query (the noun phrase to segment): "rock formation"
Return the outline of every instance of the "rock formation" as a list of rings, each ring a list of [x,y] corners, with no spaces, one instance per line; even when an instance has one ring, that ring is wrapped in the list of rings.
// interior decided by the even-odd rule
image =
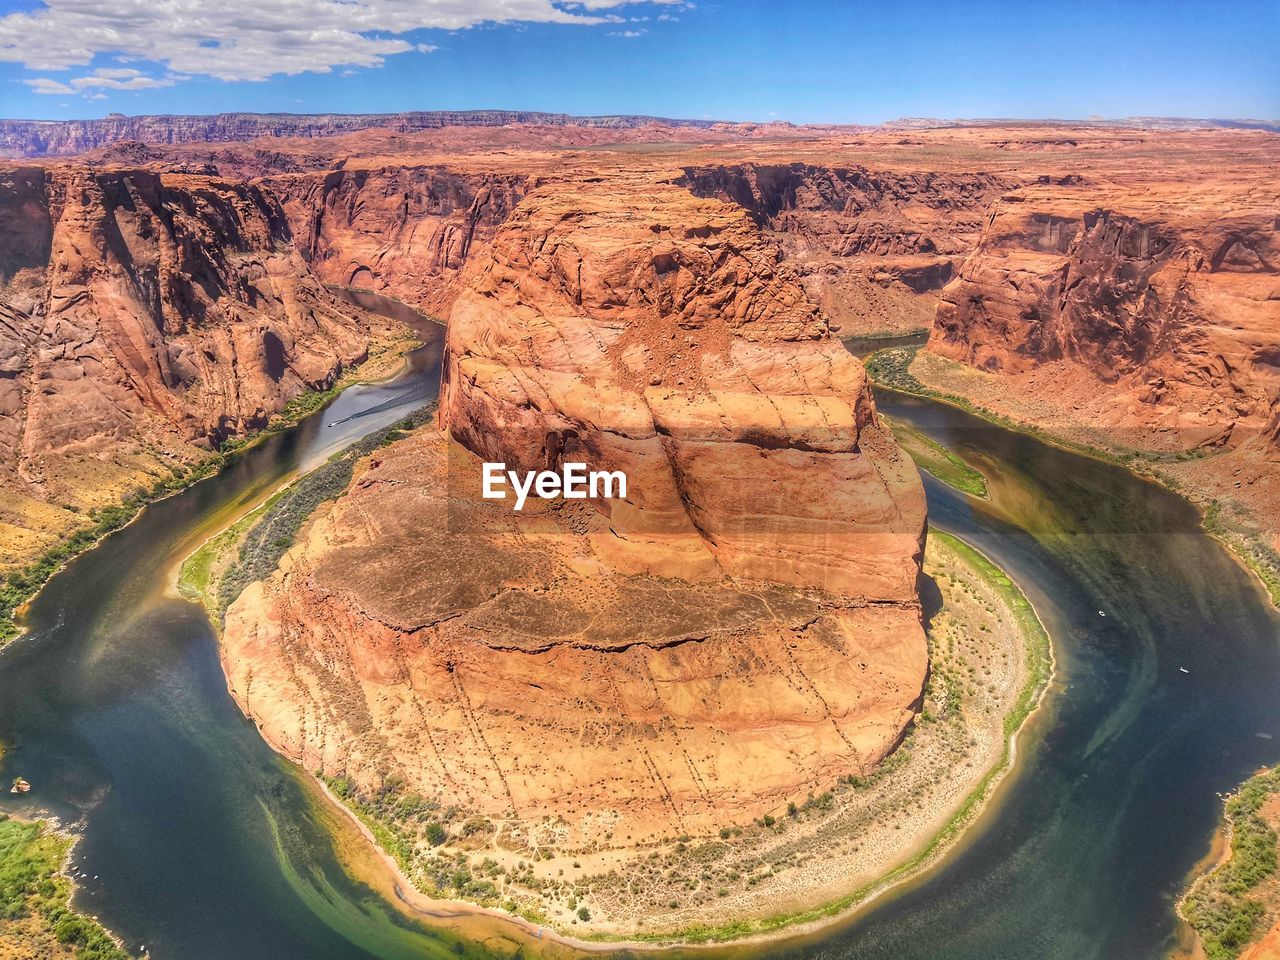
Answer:
[[[146,486],[175,467],[186,467],[225,438],[261,426],[302,389],[327,387],[342,366],[363,358],[367,342],[355,309],[336,300],[310,271],[291,243],[287,222],[277,202],[256,186],[217,179],[134,170],[92,171],[77,167],[11,169],[0,188],[0,217],[10,229],[0,232],[0,466],[8,494],[2,520],[14,562],[82,520],[74,511],[115,502],[133,486]]]
[[[1119,399],[1124,418],[1110,425],[1120,430],[1165,427],[1175,430],[1182,447],[1238,445],[1264,432],[1280,389],[1280,248],[1274,202],[1247,196],[1205,210],[1184,186],[1169,184],[1136,196],[1079,182],[1078,178],[1028,187],[1005,195],[993,209],[976,248],[943,295],[929,350],[992,372],[1018,376],[1041,364],[1063,361]],[[1141,437],[1130,437],[1130,446],[1145,446]]]
[[[634,498],[612,507],[620,566],[652,572],[671,564],[693,578],[720,575],[760,577],[898,600],[914,596],[922,500],[914,483],[876,475],[876,462],[894,457],[880,445],[865,373],[827,332],[825,320],[741,212],[720,203],[697,200],[678,188],[614,183],[551,186],[532,194],[498,233],[489,262],[470,271],[469,282],[452,309],[441,407],[442,421],[453,436],[483,459],[534,470],[580,457],[602,469],[624,469],[633,479]]]
[[[486,115],[479,118],[214,118],[198,123],[113,119],[104,128],[10,129],[17,152],[102,149],[76,165],[14,166],[0,183],[0,464],[24,497],[18,521],[89,498],[107,469],[116,490],[266,417],[303,385],[322,385],[363,349],[363,337],[320,282],[370,287],[450,319],[439,430],[424,430],[369,458],[346,495],[322,510],[274,576],[245,590],[226,618],[224,658],[234,692],[273,744],[313,768],[350,775],[368,792],[399,776],[419,794],[450,799],[515,830],[552,822],[571,842],[621,846],[761,815],[834,775],[869,769],[898,742],[915,708],[927,666],[915,588],[925,504],[915,474],[877,420],[863,371],[831,335],[934,325],[929,349],[1008,396],[1013,416],[1056,402],[1138,446],[1220,452],[1181,464],[1199,490],[1250,490],[1260,512],[1280,503],[1277,138],[1271,133],[1034,126],[878,131],[736,126]],[[630,476],[625,499],[528,507],[479,501],[478,464],[486,459],[527,471],[579,460]]]
[[[439,437],[424,433],[377,455],[346,496],[317,520],[274,579],[248,589],[227,616],[225,654],[234,690],[274,744],[313,767],[351,774],[365,790],[400,775],[423,795],[449,795],[504,823],[564,815],[575,842],[619,843],[713,825],[720,809],[751,816],[841,768],[866,767],[891,748],[910,714],[924,666],[914,589],[923,502],[897,451],[878,426],[862,370],[831,339],[831,316],[862,324],[876,309],[922,317],[942,298],[932,349],[1014,381],[1024,371],[1063,371],[1059,394],[1087,391],[1160,412],[1203,440],[1250,450],[1277,434],[1268,349],[1276,342],[1273,203],[1258,179],[1270,142],[1263,134],[1170,134],[1170,172],[1160,181],[1143,175],[1148,133],[963,130],[903,137],[682,148],[671,153],[432,154],[421,136],[367,144],[335,171],[317,169],[313,147],[299,170],[262,180],[282,201],[315,269],[334,280],[362,282],[450,315]],[[629,474],[627,498],[511,516],[508,507],[475,503],[480,460],[528,471],[577,461]],[[1229,158],[1248,174],[1193,203],[1214,157]],[[465,558],[466,577],[447,570],[446,556]],[[771,613],[742,617],[763,596]],[[659,593],[671,615],[653,621]]]
[[[0,156],[19,157],[64,156],[79,154],[124,141],[165,144],[247,141],[267,137],[323,138],[374,128],[406,133],[462,127],[531,126],[621,132],[656,129],[661,137],[683,129],[706,136],[707,132],[726,131],[747,135],[786,129],[787,124],[730,124],[698,119],[670,119],[631,115],[584,117],[529,111],[478,110],[458,111],[407,112],[390,114],[269,114],[235,113],[200,116],[126,116],[115,112],[102,119],[58,121],[24,120],[0,120]]]
[[[959,261],[972,250],[992,200],[1016,181],[988,173],[968,173],[871,170],[865,167],[807,163],[771,164],[749,163],[685,168],[681,182],[697,195],[733,201],[748,211],[755,222],[774,233],[803,278],[807,289],[841,328],[843,335],[925,329],[931,324],[938,291],[950,280]]]
[[[290,221],[294,240],[316,274],[330,283],[371,289],[406,301],[430,313],[446,317],[456,290],[456,279],[475,245],[486,243],[523,195],[527,178],[519,174],[459,172],[439,166],[403,166],[271,177],[264,184],[279,199]]]
[[[878,423],[863,368],[828,333],[824,318],[743,210],[649,178],[548,184],[529,193],[497,232],[485,257],[471,260],[452,308],[440,416],[444,435],[424,431],[375,455],[344,498],[317,519],[274,577],[245,591],[228,612],[223,647],[231,688],[271,742],[312,768],[349,775],[366,791],[399,777],[421,796],[447,798],[518,831],[549,818],[564,825],[564,843],[624,846],[757,817],[843,773],[869,771],[898,742],[918,706],[927,667],[916,589],[924,522],[923,492],[913,467]],[[575,461],[628,474],[626,499],[537,504],[516,515],[507,503],[480,500],[481,460],[531,470]]]

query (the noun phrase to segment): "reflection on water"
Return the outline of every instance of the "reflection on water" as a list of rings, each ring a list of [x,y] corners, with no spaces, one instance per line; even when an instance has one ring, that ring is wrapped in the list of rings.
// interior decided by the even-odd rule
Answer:
[[[880,406],[956,449],[988,476],[990,500],[973,501],[927,478],[932,522],[966,536],[1017,576],[1056,637],[1059,674],[1054,691],[1022,743],[1024,767],[946,866],[837,928],[763,949],[733,948],[724,953],[817,958],[1071,958],[1156,958],[1170,945],[1178,884],[1205,849],[1220,809],[1214,793],[1234,786],[1260,764],[1275,761],[1280,728],[1280,651],[1277,622],[1249,577],[1200,529],[1188,504],[1121,471],[988,426],[948,407],[886,394]],[[552,951],[496,920],[412,920],[341,868],[335,842],[349,852],[360,845],[315,798],[296,771],[275,757],[228,698],[211,627],[198,608],[165,592],[174,566],[192,547],[287,476],[402,415],[438,390],[440,328],[423,328],[428,343],[406,375],[385,384],[350,389],[320,414],[235,458],[224,473],[158,504],[53,580],[31,608],[32,635],[0,655],[0,739],[11,745],[3,775],[25,775],[36,787],[27,797],[0,796],[0,809],[56,815],[85,829],[75,862],[89,875],[78,904],[160,959],[339,960]]]
[[[855,336],[844,339],[842,343],[849,352],[860,358],[864,358],[879,350],[894,348],[923,346],[928,340],[928,331],[897,336],[889,336],[869,337]]]

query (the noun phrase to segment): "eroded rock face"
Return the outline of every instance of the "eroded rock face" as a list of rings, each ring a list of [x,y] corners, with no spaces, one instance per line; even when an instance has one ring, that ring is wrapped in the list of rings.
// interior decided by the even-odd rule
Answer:
[[[1280,389],[1280,253],[1274,209],[1245,195],[1207,207],[1184,187],[1147,188],[1143,194],[1069,182],[1034,186],[1010,193],[995,206],[976,249],[943,295],[929,349],[988,371],[1016,376],[1044,363],[1064,361],[1118,399],[1125,421],[1112,424],[1118,430],[1160,427],[1177,431],[1183,447],[1239,445],[1264,432]],[[1132,446],[1145,445],[1135,433]]]
[[[750,163],[685,167],[679,182],[700,197],[712,197],[740,204],[756,223],[773,234],[799,274],[807,291],[839,326],[844,335],[925,329],[931,325],[938,290],[951,280],[956,266],[974,247],[991,201],[1018,182],[1007,176],[978,172],[869,170],[865,167],[806,163],[772,164]]]
[[[596,469],[622,469],[631,477],[628,499],[608,504],[614,532],[605,546],[620,568],[635,571],[676,570],[693,580],[724,575],[768,579],[893,600],[914,598],[924,507],[918,480],[875,419],[865,371],[827,331],[825,319],[799,286],[793,274],[740,210],[664,184],[556,184],[531,194],[497,235],[488,262],[473,264],[451,315],[440,419],[451,435],[484,459],[528,471],[582,459]]]
[[[58,533],[56,518],[34,519],[23,511],[110,504],[131,486],[188,462],[226,437],[260,426],[303,388],[328,386],[341,367],[364,356],[367,337],[353,317],[360,312],[337,301],[310,271],[291,243],[287,222],[278,204],[257,187],[212,178],[127,170],[97,171],[73,167],[13,171],[0,198],[0,217],[23,226],[0,239],[5,285],[0,315],[0,474],[12,496],[4,523]]]
[[[793,234],[811,246],[837,257],[920,255],[946,257],[967,254],[981,228],[986,209],[994,197],[1017,182],[989,173],[906,172],[874,171],[861,167],[831,167],[805,163],[778,165],[747,164],[685,168],[682,183],[698,196],[731,200],[746,209],[757,223],[782,233]]]
[[[872,604],[860,599],[762,582],[620,574],[596,546],[609,534],[607,517],[589,508],[529,506],[524,513],[461,494],[479,488],[478,460],[427,429],[378,454],[344,497],[316,521],[273,578],[250,586],[227,612],[223,660],[236,697],[274,747],[312,769],[349,777],[370,794],[396,776],[411,790],[504,823],[517,835],[549,820],[558,824],[557,843],[620,847],[749,820],[844,774],[871,769],[899,741],[919,703],[927,652],[914,603]]]
[[[482,250],[524,194],[527,178],[521,174],[469,173],[437,167],[405,166],[268,178],[265,185],[280,200],[290,220],[295,241],[314,272],[329,283],[370,289],[405,301],[429,313],[446,318],[457,289],[457,278],[471,253]]]
[[[497,232],[484,258],[471,259],[451,313],[439,433],[426,429],[376,455],[346,495],[315,521],[275,576],[246,590],[227,612],[223,651],[232,690],[272,744],[312,768],[350,776],[367,791],[396,776],[422,796],[446,798],[517,830],[557,822],[560,843],[626,846],[757,817],[843,773],[869,770],[898,743],[918,706],[928,664],[916,590],[924,519],[923,491],[913,468],[878,423],[862,366],[828,334],[824,318],[742,210],[663,182],[636,179],[550,184],[532,191]],[[516,514],[509,503],[481,500],[480,461],[505,461],[510,469],[538,469],[578,460],[629,474],[625,500],[534,502]]]

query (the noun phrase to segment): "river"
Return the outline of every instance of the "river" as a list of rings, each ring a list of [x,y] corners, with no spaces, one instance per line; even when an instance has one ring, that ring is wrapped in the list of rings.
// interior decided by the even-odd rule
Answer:
[[[1054,638],[1058,675],[1047,699],[1020,741],[1019,770],[940,868],[884,897],[865,913],[809,936],[758,948],[725,948],[722,953],[851,960],[1160,958],[1177,935],[1172,907],[1188,872],[1206,851],[1222,808],[1217,796],[1280,755],[1280,623],[1248,574],[1200,527],[1189,503],[1124,471],[992,426],[946,406],[885,392],[879,405],[958,452],[988,476],[989,500],[977,502],[926,478],[932,523],[966,537],[1009,571],[1036,605]],[[286,478],[426,401],[438,391],[440,328],[422,326],[427,344],[397,380],[346,390],[322,413],[243,452],[220,474],[157,504],[53,578],[29,610],[30,635],[0,653],[0,740],[9,746],[1,776],[24,775],[35,787],[26,797],[0,796],[0,810],[56,817],[84,834],[73,855],[80,886],[76,905],[155,957],[182,960],[349,960],[549,952],[500,920],[412,920],[349,874],[334,846],[359,846],[325,809],[304,777],[270,751],[227,695],[212,628],[200,608],[171,593],[174,568],[189,551]],[[404,308],[365,299],[385,312]]]

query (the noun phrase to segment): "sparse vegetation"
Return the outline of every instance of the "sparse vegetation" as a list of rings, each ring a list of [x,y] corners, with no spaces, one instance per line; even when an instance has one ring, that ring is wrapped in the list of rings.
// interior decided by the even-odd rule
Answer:
[[[1014,615],[1025,642],[1025,650],[1028,679],[1005,719],[1005,733],[1010,736],[1019,729],[1036,705],[1052,673],[1052,652],[1050,639],[1029,600],[1003,570],[978,551],[957,537],[935,528],[930,530],[930,536],[942,540],[950,548],[964,558],[997,593]]]
[[[276,493],[263,506],[207,542],[184,562],[179,582],[189,595],[199,598],[219,624],[228,607],[249,583],[268,577],[276,568],[282,556],[294,543],[298,532],[320,504],[336,498],[350,485],[355,465],[361,457],[402,437],[434,416],[435,406],[430,403],[388,427],[370,434],[334,456],[322,465]],[[237,552],[228,562],[225,556],[233,549]]]
[[[17,955],[74,957],[78,960],[128,960],[129,956],[96,921],[72,911],[68,905],[71,893],[71,882],[59,872],[70,851],[71,839],[50,830],[43,822],[27,823],[0,815],[0,928],[0,954],[7,954],[4,943],[9,937]]]
[[[1137,465],[1151,458],[1137,450],[1112,451],[1098,448],[1057,436],[1030,423],[1012,418],[980,406],[961,396],[937,390],[925,385],[909,370],[921,347],[911,346],[892,348],[878,351],[867,358],[866,368],[873,381],[879,386],[945,403],[1004,428],[1029,435],[1049,444],[1098,460],[1123,466],[1145,474]]]
[[[1187,494],[1184,483],[1161,466],[1202,459],[1208,454],[1204,449],[1183,450],[1167,455],[1115,447],[1110,449],[1075,441],[978,405],[964,397],[934,389],[921,382],[910,370],[920,346],[881,349],[866,359],[866,370],[878,386],[942,402],[1006,429],[1024,433],[1051,445],[1122,467],[1136,474],[1156,481],[1175,493]],[[1275,606],[1280,608],[1280,555],[1252,525],[1241,520],[1230,518],[1219,501],[1193,501],[1200,509],[1205,530],[1224,544],[1259,578]]]
[[[410,881],[424,893],[501,907],[522,917],[591,939],[611,940],[597,924],[621,923],[629,927],[624,937],[657,942],[726,940],[835,915],[889,883],[919,870],[961,832],[1008,764],[1008,729],[1023,721],[1046,681],[1051,661],[1047,637],[1013,584],[989,561],[954,538],[931,531],[932,575],[940,578],[949,613],[936,617],[929,636],[933,673],[926,691],[926,711],[902,745],[874,768],[849,773],[803,797],[783,801],[751,822],[710,827],[705,835],[688,832],[630,847],[630,837],[571,846],[572,830],[562,821],[489,820],[445,797],[413,798],[394,777],[375,790],[359,790],[345,777],[327,782],[397,861]],[[760,916],[760,904],[814,875],[862,861],[878,844],[884,848],[886,877],[868,883],[841,900],[795,913]],[[937,834],[909,830],[931,807],[931,787],[967,767],[971,793]],[[739,916],[729,924],[701,925],[701,917]],[[992,683],[999,665],[1000,689]]]
[[[216,472],[225,462],[224,456],[218,455],[194,467],[175,466],[169,476],[156,482],[149,489],[137,488],[119,504],[90,511],[88,515],[92,522],[69,536],[24,567],[9,573],[0,582],[0,647],[18,636],[17,611],[21,606],[31,600],[49,578],[74,558],[107,535],[125,526],[149,503],[182,489]]]
[[[896,440],[911,457],[918,467],[943,482],[962,492],[979,497],[985,497],[987,493],[986,480],[982,473],[972,467],[956,454],[907,422],[883,416],[884,420],[888,423]]]
[[[1232,521],[1220,501],[1215,501],[1204,511],[1203,522],[1206,531],[1226,544],[1259,578],[1275,606],[1280,607],[1280,555],[1259,535],[1249,531],[1243,524]]]
[[[1267,905],[1253,894],[1262,882],[1273,876],[1277,869],[1277,832],[1261,813],[1264,803],[1280,794],[1280,773],[1280,769],[1260,773],[1244,783],[1225,804],[1225,820],[1230,836],[1230,858],[1195,882],[1182,904],[1182,913],[1199,935],[1208,960],[1234,960],[1261,932],[1261,921],[1268,911]]]

